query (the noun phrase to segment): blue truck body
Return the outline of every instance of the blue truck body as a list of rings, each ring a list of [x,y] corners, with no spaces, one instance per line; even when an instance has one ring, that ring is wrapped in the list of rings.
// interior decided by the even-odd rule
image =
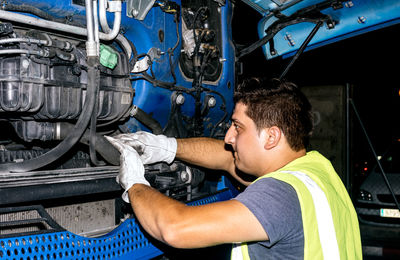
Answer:
[[[232,19],[234,4],[230,1],[199,1],[189,0],[167,1],[151,1],[11,0],[3,3],[0,12],[0,124],[2,131],[0,143],[0,259],[149,259],[162,255],[163,251],[141,228],[120,198],[121,189],[114,179],[118,172],[119,155],[102,136],[140,131],[147,131],[179,138],[204,136],[222,139],[229,126],[229,121],[234,107],[233,96],[237,78],[236,60],[261,46],[267,59],[278,57],[291,58],[305,51],[400,22],[400,1],[281,0],[243,1],[263,15],[257,27],[260,40],[247,48],[236,48],[232,36]],[[171,165],[161,164],[146,166],[146,178],[160,191],[189,205],[198,205],[231,199],[238,193],[237,186],[221,173],[208,175],[207,171],[177,161]],[[102,214],[109,221],[94,232],[87,226]],[[77,214],[84,208],[88,212],[85,216]],[[110,36],[117,25],[116,35]]]

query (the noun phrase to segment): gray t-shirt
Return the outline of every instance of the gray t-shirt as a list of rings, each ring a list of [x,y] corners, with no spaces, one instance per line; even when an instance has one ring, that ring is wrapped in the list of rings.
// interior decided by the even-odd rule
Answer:
[[[292,186],[279,180],[272,178],[265,178],[257,181],[246,188],[244,192],[240,193],[235,199],[244,204],[256,217],[261,224],[268,235],[269,240],[267,241],[248,243],[250,259],[304,259],[304,237],[301,213],[300,204],[296,192]]]

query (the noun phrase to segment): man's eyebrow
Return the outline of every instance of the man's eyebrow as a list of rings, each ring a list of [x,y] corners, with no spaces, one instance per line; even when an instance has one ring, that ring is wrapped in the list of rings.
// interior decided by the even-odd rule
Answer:
[[[231,117],[231,121],[236,124],[243,125],[238,119],[232,118]]]

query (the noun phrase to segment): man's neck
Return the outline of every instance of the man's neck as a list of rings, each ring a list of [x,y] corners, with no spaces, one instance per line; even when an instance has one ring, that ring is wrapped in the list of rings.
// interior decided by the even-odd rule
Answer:
[[[280,152],[275,154],[277,156],[272,156],[270,161],[269,159],[269,165],[266,165],[266,168],[263,175],[276,171],[282,168],[291,162],[301,157],[306,155],[306,149],[302,149],[298,151],[291,150],[281,151]]]

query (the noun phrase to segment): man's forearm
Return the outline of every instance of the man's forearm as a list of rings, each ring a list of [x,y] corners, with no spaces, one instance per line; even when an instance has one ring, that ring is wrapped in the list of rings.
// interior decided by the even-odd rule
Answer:
[[[210,138],[200,137],[202,138],[193,138],[177,139],[177,150],[176,157],[186,162],[203,167],[211,169],[220,170],[231,171],[234,166],[234,159],[231,151],[227,150],[225,147],[225,143],[221,140],[214,139]]]
[[[176,212],[180,209],[186,207],[186,205],[170,198],[162,194],[150,186],[139,184],[134,184],[129,190],[129,196],[132,208],[134,210],[136,217],[143,227],[150,235],[163,242],[167,243],[162,232],[167,226],[168,223],[173,222],[173,220],[169,220],[176,218]],[[167,211],[171,214],[166,214]]]
[[[129,190],[129,195],[131,204],[137,218],[141,225],[150,235],[163,242],[177,248],[196,248],[212,246],[219,244],[236,242],[241,241],[260,241],[267,240],[268,236],[257,219],[246,206],[236,200],[231,200],[198,206],[189,206],[165,196],[156,190],[146,185],[140,184],[135,184]]]

